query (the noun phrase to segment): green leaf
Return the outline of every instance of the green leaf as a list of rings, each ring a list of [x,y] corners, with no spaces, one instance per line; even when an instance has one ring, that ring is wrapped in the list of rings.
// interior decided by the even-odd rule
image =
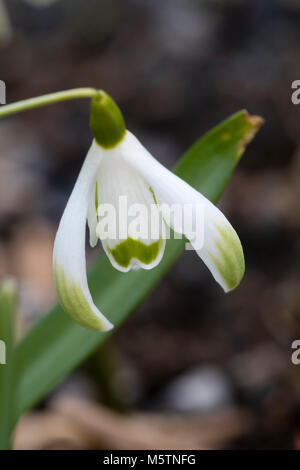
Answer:
[[[18,395],[15,419],[23,412],[29,409],[42,398],[73,369],[110,336],[111,332],[105,333],[97,333],[76,325],[62,310],[58,305],[40,319],[26,335],[17,347],[17,358],[18,380],[17,385]],[[216,202],[235,168],[246,145],[253,137],[263,122],[261,118],[249,116],[244,110],[230,117],[199,140],[187,151],[175,169],[175,173],[193,186],[211,200]],[[133,271],[129,273],[121,273],[113,268],[105,255],[101,256],[92,269],[89,276],[89,283],[94,302],[117,328],[148,293],[176,260],[184,248],[184,240],[169,240],[163,260],[155,269],[148,271]]]
[[[14,365],[13,343],[14,341],[14,328],[16,309],[16,283],[11,279],[4,280],[0,287],[0,450],[7,449],[10,447],[10,434],[11,428],[12,412],[14,405],[14,385],[13,381]]]

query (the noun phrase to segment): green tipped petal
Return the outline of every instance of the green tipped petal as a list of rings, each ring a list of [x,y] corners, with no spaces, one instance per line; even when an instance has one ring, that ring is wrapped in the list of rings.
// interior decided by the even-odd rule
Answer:
[[[107,248],[107,251],[118,265],[123,268],[128,268],[132,264],[136,263],[141,264],[145,267],[151,267],[158,257],[163,246],[163,240],[161,239],[149,244],[146,244],[139,240],[136,240],[130,237],[117,245],[113,249]]]
[[[84,327],[98,331],[107,331],[107,321],[104,321],[96,315],[80,284],[71,278],[68,279],[63,269],[56,266],[54,268],[54,277],[57,293],[61,304],[67,314],[77,323]]]
[[[215,253],[208,252],[209,255],[217,270],[222,281],[222,286],[226,292],[233,290],[240,282],[243,277],[245,270],[245,264],[242,246],[240,241],[236,233],[231,226],[222,227],[216,225],[216,229],[219,234],[215,241]]]
[[[91,204],[95,205],[95,199],[94,191],[97,174],[102,158],[102,150],[94,141],[84,163],[66,207],[59,225],[55,240],[53,254],[53,265],[55,284],[59,300],[65,311],[69,315],[78,323],[85,327],[99,331],[105,331],[111,329],[112,325],[98,309],[93,302],[88,286],[86,272],[85,249],[85,234],[86,220],[88,213],[88,209]],[[95,223],[90,220],[90,226],[96,223],[96,210],[94,210]]]
[[[125,140],[121,143],[124,160],[132,166],[146,180],[153,190],[161,208],[165,205],[170,207],[175,204],[181,206],[183,210],[185,206],[192,205],[193,210],[187,214],[186,224],[182,224],[184,219],[166,219],[167,211],[162,213],[166,223],[170,225],[176,232],[183,234],[189,239],[192,246],[211,272],[215,279],[226,292],[235,288],[242,279],[245,267],[242,246],[236,233],[222,212],[200,193],[184,181],[161,165],[142,145],[131,133],[127,132]],[[203,218],[197,216],[202,213]]]
[[[148,270],[158,265],[162,258],[165,247],[165,241],[162,236],[164,224],[158,208],[154,191],[144,179],[129,165],[123,160],[122,145],[111,151],[104,151],[104,158],[98,173],[97,185],[98,195],[98,221],[96,232],[110,261],[115,268],[126,273],[132,269],[142,268]]]

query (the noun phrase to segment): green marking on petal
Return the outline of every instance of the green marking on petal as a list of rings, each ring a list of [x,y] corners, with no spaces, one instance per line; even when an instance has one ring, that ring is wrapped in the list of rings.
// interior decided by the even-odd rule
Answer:
[[[157,200],[153,189],[150,185],[149,188],[149,189],[152,195],[154,201],[157,206]]]
[[[129,266],[132,259],[138,259],[142,264],[148,265],[152,263],[158,256],[163,243],[161,239],[154,242],[148,245],[144,243],[139,240],[135,240],[130,237],[129,238],[119,243],[116,247],[112,249],[108,248],[108,251],[119,265],[125,268]]]
[[[245,264],[242,246],[238,237],[233,228],[229,227],[223,228],[216,225],[217,230],[221,237],[216,241],[216,245],[219,255],[215,255],[209,252],[209,255],[213,261],[223,280],[227,291],[234,289],[240,282],[244,274],[245,268]]]
[[[88,328],[98,331],[106,331],[107,329],[104,323],[94,313],[80,286],[74,281],[68,279],[63,269],[58,267],[55,263],[54,270],[54,277],[56,288],[60,303],[67,314],[76,322],[82,326]]]

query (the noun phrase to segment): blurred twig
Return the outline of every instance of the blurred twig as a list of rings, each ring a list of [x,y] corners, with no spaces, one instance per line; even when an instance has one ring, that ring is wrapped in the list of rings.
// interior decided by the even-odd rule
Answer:
[[[219,448],[231,440],[247,433],[252,425],[252,420],[246,412],[236,408],[230,408],[221,412],[202,415],[174,415],[135,413],[128,415],[122,415],[104,407],[74,397],[66,396],[58,399],[52,403],[52,410],[42,413],[29,415],[21,420],[16,431],[14,446],[16,449],[69,448],[105,449],[198,449]]]

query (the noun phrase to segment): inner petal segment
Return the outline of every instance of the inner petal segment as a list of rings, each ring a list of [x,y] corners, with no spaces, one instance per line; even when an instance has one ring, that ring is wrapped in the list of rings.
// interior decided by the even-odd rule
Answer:
[[[110,153],[102,162],[97,178],[98,198],[98,220],[96,230],[97,236],[101,239],[103,247],[113,266],[117,269],[124,272],[137,268],[151,269],[159,263],[164,253],[165,241],[162,236],[164,228],[164,222],[159,212],[153,191],[140,175],[117,155]]]

